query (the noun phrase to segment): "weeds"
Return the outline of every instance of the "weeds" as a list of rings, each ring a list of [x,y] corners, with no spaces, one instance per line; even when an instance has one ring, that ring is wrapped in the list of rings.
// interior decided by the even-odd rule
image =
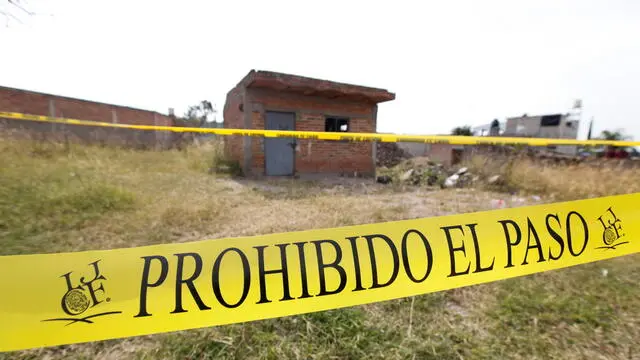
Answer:
[[[640,191],[640,182],[638,182],[638,169],[619,166],[616,162],[603,163],[598,166],[591,164],[568,164],[564,165],[542,164],[526,158],[518,158],[474,156],[464,163],[475,174],[482,176],[485,180],[494,175],[500,175],[501,181],[493,185],[488,185],[488,189],[509,192],[521,192],[548,196],[560,200],[572,200],[630,193]]]
[[[8,254],[22,253],[30,243],[29,239],[37,239],[46,234],[53,232],[62,232],[82,229],[90,222],[106,216],[113,212],[125,211],[135,208],[135,199],[132,193],[124,189],[99,182],[84,182],[71,178],[66,178],[60,174],[44,173],[41,179],[30,179],[24,182],[5,171],[0,178],[0,242],[3,246],[3,253]],[[25,174],[13,174],[21,177]]]
[[[393,189],[373,183],[335,186],[306,182],[260,182],[230,178],[233,167],[226,164],[218,143],[208,142],[179,151],[136,151],[103,147],[0,139],[0,255],[113,248],[162,243],[240,236],[397,220],[487,209],[495,194],[471,189],[425,190],[423,186]],[[631,359],[640,357],[640,297],[638,256],[627,257],[488,284],[350,308],[219,327],[1,354],[0,359],[445,359],[585,359]],[[635,169],[594,169],[583,165],[542,167],[532,162],[475,158],[469,161],[472,172],[485,178],[498,174],[505,178],[504,187],[493,190],[530,192],[547,198],[574,199],[638,191]]]

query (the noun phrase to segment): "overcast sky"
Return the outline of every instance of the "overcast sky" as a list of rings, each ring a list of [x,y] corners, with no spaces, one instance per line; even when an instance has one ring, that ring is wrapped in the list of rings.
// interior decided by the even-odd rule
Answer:
[[[337,1],[247,1],[23,0],[24,7],[39,14],[31,17],[12,9],[21,22],[10,19],[7,26],[0,26],[0,85],[51,93],[166,112],[170,106],[181,114],[188,105],[207,99],[218,105],[221,119],[226,92],[252,69],[269,70],[388,89],[397,94],[397,100],[380,105],[378,130],[385,132],[435,134],[448,133],[454,125],[480,125],[525,113],[534,114],[569,112],[576,97],[584,100],[580,138],[586,136],[589,120],[594,117],[594,134],[604,129],[624,128],[633,138],[640,139],[640,0],[563,0]],[[6,0],[0,0],[0,9],[7,10]]]

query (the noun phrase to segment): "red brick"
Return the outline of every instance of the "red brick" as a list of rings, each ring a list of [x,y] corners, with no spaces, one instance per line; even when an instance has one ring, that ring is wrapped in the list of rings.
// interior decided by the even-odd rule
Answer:
[[[396,96],[383,90],[357,87],[350,85],[297,77],[289,83],[299,87],[295,92],[259,89],[245,87],[246,78],[227,94],[227,99],[224,110],[224,122],[226,128],[245,128],[244,123],[245,111],[250,111],[250,127],[256,129],[264,129],[264,112],[269,111],[287,111],[296,113],[295,131],[325,131],[325,116],[344,116],[350,118],[350,132],[376,133],[374,114],[377,101],[385,101]],[[375,174],[372,143],[368,142],[354,143],[348,142],[311,140],[298,139],[298,149],[295,153],[295,170],[299,173],[360,173]],[[251,147],[251,164],[247,164],[251,170],[264,174],[264,139],[253,137]],[[243,139],[238,136],[225,139],[227,152],[234,159],[244,165],[244,152]],[[321,91],[330,91],[345,95],[346,100],[336,100]],[[277,79],[291,77],[285,74],[276,74]],[[270,83],[270,79],[262,79],[264,84]],[[307,93],[314,93],[317,95],[302,95]],[[243,104],[243,98],[249,102]]]
[[[50,100],[54,103],[55,117],[61,117],[104,122],[112,122],[114,110],[116,112],[118,123],[126,124],[147,125],[173,126],[174,122],[171,117],[156,112],[78,99],[17,89],[4,87],[0,87],[0,111],[24,113],[28,114],[50,116]]]

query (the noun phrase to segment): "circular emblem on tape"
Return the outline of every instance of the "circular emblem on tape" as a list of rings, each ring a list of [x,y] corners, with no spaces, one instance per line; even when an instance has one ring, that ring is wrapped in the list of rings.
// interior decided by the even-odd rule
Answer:
[[[608,228],[604,230],[604,241],[606,245],[611,245],[617,238],[616,234],[614,230],[610,228]]]
[[[65,294],[63,298],[63,302],[65,306],[69,313],[73,315],[77,315],[82,313],[88,309],[90,305],[90,301],[86,294],[82,290],[78,289],[72,289]]]

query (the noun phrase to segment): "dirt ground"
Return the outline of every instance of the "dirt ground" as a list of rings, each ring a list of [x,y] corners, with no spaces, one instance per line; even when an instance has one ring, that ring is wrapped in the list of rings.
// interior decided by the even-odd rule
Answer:
[[[180,152],[145,152],[100,148],[66,147],[0,140],[0,255],[103,249],[333,227],[481,211],[493,208],[492,200],[502,199],[511,207],[551,202],[558,197],[548,189],[561,188],[563,198],[581,198],[584,194],[621,193],[634,191],[636,174],[631,171],[612,180],[608,174],[581,168],[516,169],[512,176],[519,181],[529,176],[526,190],[516,194],[486,191],[480,188],[444,189],[421,186],[383,185],[356,179],[334,179],[330,181],[270,181],[238,180],[222,174],[210,174],[212,149],[190,149]],[[357,307],[263,321],[164,334],[0,354],[0,359],[494,359],[640,359],[640,267],[637,255],[499,282]],[[591,187],[575,185],[571,178],[584,178]]]

